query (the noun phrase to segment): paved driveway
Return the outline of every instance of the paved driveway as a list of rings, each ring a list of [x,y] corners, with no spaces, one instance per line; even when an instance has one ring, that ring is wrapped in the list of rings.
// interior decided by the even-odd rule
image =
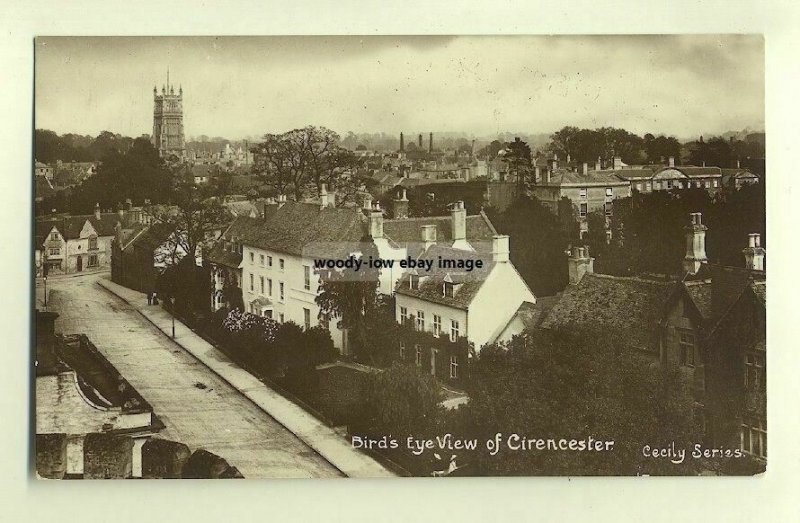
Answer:
[[[281,425],[174,343],[123,301],[97,286],[95,282],[100,275],[48,279],[48,310],[59,313],[55,331],[66,333],[85,333],[98,348],[152,406],[166,427],[160,434],[164,437],[185,443],[193,450],[201,447],[219,455],[238,468],[248,478],[293,477],[330,477],[341,476],[338,470]],[[42,287],[37,285],[37,302],[41,302]]]

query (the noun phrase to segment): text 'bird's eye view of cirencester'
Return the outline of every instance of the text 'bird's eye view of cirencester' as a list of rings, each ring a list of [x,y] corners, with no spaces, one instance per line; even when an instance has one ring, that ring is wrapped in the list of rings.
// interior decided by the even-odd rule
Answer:
[[[611,35],[607,36],[465,36],[39,37],[34,40],[33,256],[35,332],[31,351],[35,476],[44,479],[266,478],[508,476],[752,476],[766,470],[766,181],[764,95],[764,41],[761,35]]]

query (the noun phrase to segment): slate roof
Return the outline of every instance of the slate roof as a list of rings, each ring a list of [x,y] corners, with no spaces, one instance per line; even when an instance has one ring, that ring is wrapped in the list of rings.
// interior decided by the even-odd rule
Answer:
[[[658,327],[664,312],[666,301],[671,292],[673,283],[632,277],[616,277],[598,274],[589,273],[584,275],[578,284],[568,286],[542,322],[540,327],[551,329],[577,327],[587,327],[591,329],[601,329],[608,332],[619,332],[636,347],[646,349],[653,349],[657,343]]]
[[[585,176],[580,172],[564,169],[558,169],[550,174],[550,182],[544,182],[540,185],[550,186],[555,185],[569,185],[580,186],[603,185],[622,186],[627,185],[627,181],[615,175],[615,173],[620,171],[599,170],[592,170]]]
[[[411,289],[409,285],[410,271],[404,273],[397,285],[396,293],[419,298],[427,301],[466,310],[495,265],[492,260],[491,253],[481,253],[456,249],[440,245],[432,245],[418,259],[435,261],[431,271],[420,270],[417,274],[421,277],[418,289]],[[437,259],[464,260],[482,260],[484,265],[481,269],[476,268],[469,272],[464,269],[441,269],[437,267]],[[443,287],[446,277],[458,286],[452,298],[443,295]]]
[[[260,221],[261,226],[246,226],[237,237],[246,245],[291,255],[313,257],[336,257],[348,254],[358,245],[367,232],[366,219],[362,213],[350,208],[320,208],[320,204],[289,202],[276,206],[267,219],[250,219]]]
[[[419,255],[421,248],[422,237],[421,226],[426,225],[436,225],[437,244],[453,244],[452,224],[452,216],[441,216],[439,217],[417,217],[388,220],[384,220],[384,235],[398,246],[409,248],[409,254],[413,257]],[[479,214],[466,217],[466,239],[477,251],[490,251],[492,238],[497,232],[484,212]]]

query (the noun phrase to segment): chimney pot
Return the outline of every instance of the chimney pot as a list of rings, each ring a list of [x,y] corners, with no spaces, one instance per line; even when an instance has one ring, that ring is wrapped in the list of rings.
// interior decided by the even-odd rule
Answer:
[[[669,167],[674,167],[675,165],[675,160],[674,156],[670,156],[669,155],[668,162]]]

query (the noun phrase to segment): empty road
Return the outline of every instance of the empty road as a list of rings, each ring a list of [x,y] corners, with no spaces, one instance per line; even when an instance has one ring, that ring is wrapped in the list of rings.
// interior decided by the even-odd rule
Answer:
[[[63,334],[84,333],[153,407],[155,413],[166,425],[160,436],[187,444],[191,449],[204,448],[224,458],[249,478],[300,477],[336,477],[342,475],[337,469],[293,434],[164,335],[125,302],[96,285],[95,280],[105,276],[96,274],[73,277],[49,278],[48,283],[48,309],[60,315],[56,322],[56,331]],[[44,289],[37,283],[37,304],[40,308]]]

